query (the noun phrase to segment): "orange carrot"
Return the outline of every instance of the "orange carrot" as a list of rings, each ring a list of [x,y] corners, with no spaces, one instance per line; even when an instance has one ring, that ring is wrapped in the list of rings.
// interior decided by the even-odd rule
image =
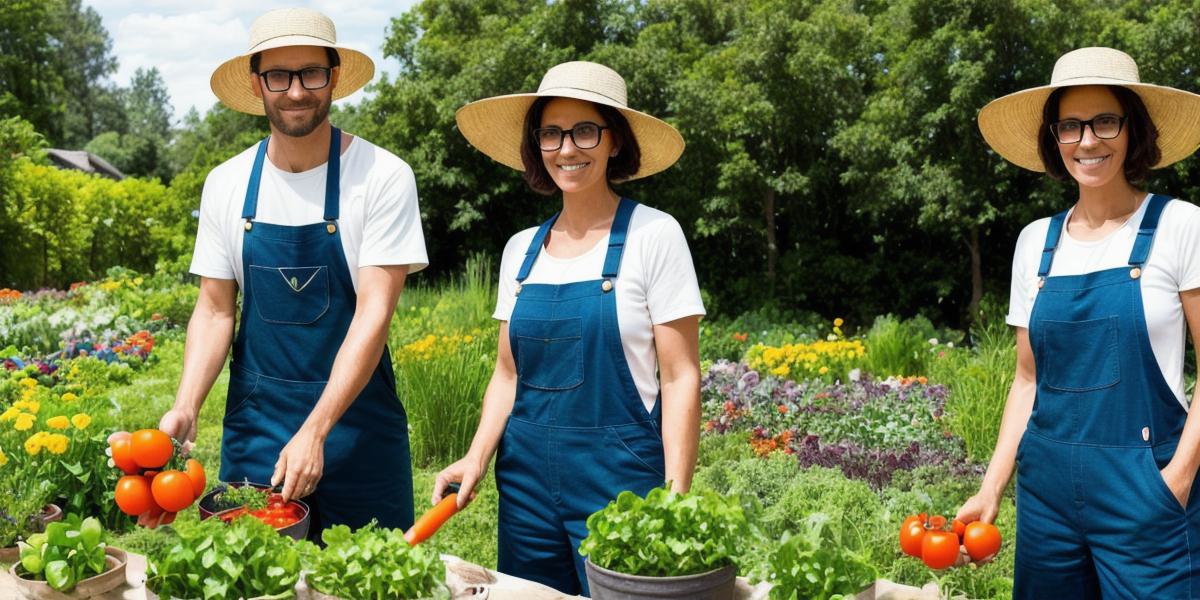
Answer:
[[[457,486],[453,486],[454,490],[444,496],[440,502],[421,516],[405,534],[404,538],[409,544],[414,546],[430,537],[452,516],[457,512]]]

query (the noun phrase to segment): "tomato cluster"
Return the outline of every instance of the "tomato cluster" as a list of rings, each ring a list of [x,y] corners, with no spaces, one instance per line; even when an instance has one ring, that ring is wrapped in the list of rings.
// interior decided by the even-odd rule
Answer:
[[[221,520],[227,523],[232,521],[241,515],[248,514],[273,527],[279,529],[290,526],[302,520],[305,515],[303,507],[295,502],[284,502],[281,494],[273,493],[268,496],[266,509],[249,510],[245,506],[222,512],[217,515]]]
[[[156,429],[143,429],[132,433],[118,432],[109,437],[109,449],[112,465],[126,474],[119,479],[115,491],[115,502],[122,511],[132,516],[147,517],[142,522],[155,525],[172,523],[176,513],[187,508],[204,493],[206,479],[202,464],[195,459],[185,459],[176,453],[175,442],[165,433]]]
[[[980,521],[965,523],[957,519],[953,520],[950,531],[946,529],[947,519],[941,515],[928,516],[925,512],[907,517],[901,525],[899,538],[901,549],[905,554],[921,559],[929,568],[940,570],[956,565],[963,549],[974,562],[990,558],[1001,549],[1001,535],[994,525]]]

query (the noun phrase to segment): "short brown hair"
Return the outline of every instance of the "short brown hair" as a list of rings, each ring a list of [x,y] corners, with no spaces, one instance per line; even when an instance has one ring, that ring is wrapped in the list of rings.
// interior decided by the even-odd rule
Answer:
[[[1124,164],[1124,175],[1129,184],[1140,184],[1146,180],[1150,171],[1161,159],[1161,152],[1157,144],[1158,131],[1140,97],[1130,89],[1119,86],[1105,86],[1117,99],[1125,115],[1124,129],[1129,135],[1128,147]],[[1051,93],[1044,106],[1041,126],[1038,136],[1038,148],[1040,157],[1047,174],[1056,180],[1063,181],[1070,177],[1058,149],[1058,143],[1049,126],[1057,121],[1060,101],[1067,88],[1058,88]]]
[[[615,108],[603,104],[591,103],[600,114],[619,147],[618,154],[607,162],[607,179],[610,183],[623,181],[633,176],[640,168],[640,148],[627,119]],[[523,177],[533,190],[544,195],[551,195],[559,189],[544,165],[541,151],[533,135],[533,131],[541,126],[541,120],[545,107],[556,97],[538,97],[527,111],[524,124],[521,148],[521,156],[524,169]]]

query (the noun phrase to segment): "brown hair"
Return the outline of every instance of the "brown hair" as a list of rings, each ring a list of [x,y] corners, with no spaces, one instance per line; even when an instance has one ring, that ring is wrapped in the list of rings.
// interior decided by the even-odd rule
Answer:
[[[615,108],[603,104],[591,103],[600,114],[619,148],[617,156],[610,158],[607,164],[607,179],[610,183],[623,181],[633,176],[640,168],[640,148],[627,119]],[[545,106],[556,97],[538,97],[527,111],[524,123],[521,156],[524,169],[523,177],[533,190],[544,195],[551,195],[559,189],[544,165],[541,151],[533,135],[533,131],[541,126],[541,121]]]
[[[1157,143],[1158,131],[1140,97],[1130,89],[1119,86],[1105,86],[1117,99],[1124,113],[1125,121],[1123,126],[1129,137],[1128,148],[1124,164],[1124,174],[1128,183],[1137,185],[1145,181],[1151,169],[1162,157]],[[1067,88],[1058,88],[1051,93],[1044,106],[1041,125],[1038,136],[1038,148],[1040,157],[1047,174],[1056,180],[1063,181],[1070,177],[1059,151],[1057,141],[1049,127],[1057,121],[1060,102]]]

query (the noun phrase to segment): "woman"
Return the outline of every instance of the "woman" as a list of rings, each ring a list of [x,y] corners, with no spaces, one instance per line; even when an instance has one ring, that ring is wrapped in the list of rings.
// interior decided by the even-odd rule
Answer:
[[[671,216],[618,195],[611,184],[647,176],[670,167],[683,151],[683,139],[669,124],[626,107],[625,81],[613,70],[595,63],[570,61],[547,71],[536,93],[489,98],[466,105],[457,114],[458,127],[472,144],[495,160],[522,171],[531,188],[543,194],[562,193],[562,211],[541,226],[514,235],[504,249],[495,318],[500,321],[497,364],[483,401],[481,421],[468,454],[438,474],[432,500],[437,503],[446,484],[461,481],[460,504],[472,493],[498,446],[496,476],[499,493],[499,571],[546,584],[570,595],[588,591],[578,545],[587,534],[585,519],[627,489],[642,494],[668,480],[677,492],[689,489],[696,458],[699,427],[698,322],[704,311],[690,254],[680,226]]]
[[[1200,210],[1195,205],[1137,189],[1153,168],[1163,168],[1192,154],[1200,143],[1200,97],[1183,91],[1140,83],[1132,58],[1109,48],[1086,48],[1067,53],[1056,62],[1050,85],[1026,90],[995,100],[980,112],[980,127],[991,148],[1014,164],[1077,184],[1078,198],[1072,209],[1026,226],[1016,245],[1008,323],[1017,327],[1017,369],[1002,420],[998,441],[980,491],[959,509],[958,519],[992,521],[1016,461],[1018,466],[1015,598],[1200,598],[1200,504],[1194,498],[1200,446],[1200,417],[1188,414],[1184,388],[1185,329],[1189,326],[1194,344],[1200,336]]]

